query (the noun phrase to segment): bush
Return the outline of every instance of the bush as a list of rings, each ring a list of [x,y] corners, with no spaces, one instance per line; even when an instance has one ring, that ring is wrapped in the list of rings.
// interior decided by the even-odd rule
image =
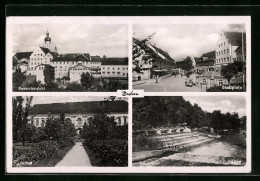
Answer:
[[[128,145],[127,140],[114,139],[108,140],[103,140],[99,139],[97,140],[93,140],[87,139],[85,143],[86,146],[95,153],[97,158],[99,158],[102,165],[103,166],[127,166],[128,164]]]
[[[32,146],[22,147],[24,146],[18,147],[20,146],[13,146],[13,153],[12,151],[13,157],[13,166],[31,166],[39,161],[41,161],[47,158],[52,158],[58,154],[62,149],[69,146],[73,144],[73,142],[69,141],[62,143],[52,142],[44,141],[42,142],[33,144]]]
[[[133,138],[133,151],[143,151],[148,150],[155,149],[156,145],[157,143],[158,145],[158,142],[156,143],[157,142],[147,137],[142,135],[139,135]]]
[[[68,83],[66,87],[66,90],[73,91],[81,91],[82,89],[82,87],[79,83],[75,82],[70,82],[72,83]]]

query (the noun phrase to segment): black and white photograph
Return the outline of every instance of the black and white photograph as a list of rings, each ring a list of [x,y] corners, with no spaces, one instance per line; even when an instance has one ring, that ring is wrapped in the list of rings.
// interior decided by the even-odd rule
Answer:
[[[15,167],[124,167],[128,166],[128,99],[124,98],[118,98],[113,96],[107,97],[78,97],[72,96],[68,97],[38,96],[15,96],[12,100],[13,107],[12,134],[12,140],[13,144],[12,149],[12,166]]]
[[[249,16],[138,16],[24,16],[6,17],[6,153],[6,167],[7,173],[57,174],[61,173],[84,174],[195,173],[249,173],[251,169],[251,27]]]
[[[247,35],[245,27],[245,24],[212,24],[137,24],[133,25],[132,63],[133,65],[132,73],[133,81],[133,89],[143,89],[147,92],[242,92],[246,91],[246,65],[248,61],[246,39]]]
[[[148,96],[143,98],[137,98],[133,99],[133,139],[132,137],[133,163],[133,167],[156,167],[211,166],[232,166],[241,167],[246,165],[247,133],[246,97],[242,96],[170,96]]]
[[[120,89],[128,89],[128,32],[127,25],[113,24],[22,24],[17,24],[12,27],[12,61],[12,67],[13,91],[24,91],[71,92],[75,91],[86,92],[114,92]]]

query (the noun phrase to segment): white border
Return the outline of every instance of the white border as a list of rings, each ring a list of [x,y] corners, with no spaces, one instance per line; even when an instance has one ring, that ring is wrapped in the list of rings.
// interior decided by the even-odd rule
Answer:
[[[6,169],[7,173],[247,173],[251,171],[251,16],[195,16],[146,16],[140,17],[134,16],[114,17],[110,16],[104,17],[99,16],[77,17],[57,17],[7,17],[6,34],[6,105],[7,109],[6,116]],[[244,23],[246,26],[247,56],[248,60],[247,65],[247,92],[209,92],[205,93],[197,92],[144,92],[144,96],[226,96],[242,96],[246,97],[247,119],[247,161],[246,166],[242,167],[132,167],[132,99],[128,98],[129,106],[129,149],[129,162],[128,167],[65,167],[61,168],[51,167],[12,167],[12,96],[58,96],[87,96],[121,96],[119,92],[52,92],[12,92],[12,35],[13,37],[12,30],[14,24],[97,24],[125,24],[128,28],[128,35],[129,73],[129,90],[133,89],[132,88],[132,26],[134,24],[208,24],[239,24]]]

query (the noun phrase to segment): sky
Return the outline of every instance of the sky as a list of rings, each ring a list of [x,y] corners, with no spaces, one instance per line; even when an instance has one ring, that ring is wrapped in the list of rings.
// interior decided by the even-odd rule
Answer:
[[[223,31],[238,32],[242,32],[242,25],[236,24],[176,24],[160,25],[156,24],[152,25],[141,25],[137,24],[139,25],[134,25],[133,30],[133,37],[141,39],[147,38],[147,36],[155,32],[155,34],[150,42],[165,51],[169,53],[169,54],[174,60],[179,61],[188,56],[199,57],[204,53],[210,52],[215,50],[219,36],[219,34],[223,29]]]
[[[108,57],[128,57],[128,25],[112,24],[78,24],[80,25],[72,24],[22,24],[20,25],[16,25],[13,29],[13,53],[20,51],[34,51],[37,46],[44,46],[44,39],[46,36],[47,29],[52,40],[52,47],[57,46],[59,53],[90,53],[91,56],[97,55],[101,56],[105,55]]]
[[[237,112],[240,117],[246,115],[246,98],[243,96],[195,96],[183,96],[185,100],[190,102],[193,106],[195,102],[197,104],[205,111],[212,112],[215,110],[221,110],[222,114],[223,113],[231,112],[229,113]]]
[[[34,96],[32,101],[32,105],[36,104],[40,104],[57,103],[74,102],[80,102],[97,101],[101,101],[106,100],[109,96],[75,96]],[[114,100],[123,100],[128,101],[128,99],[124,97],[118,97]]]

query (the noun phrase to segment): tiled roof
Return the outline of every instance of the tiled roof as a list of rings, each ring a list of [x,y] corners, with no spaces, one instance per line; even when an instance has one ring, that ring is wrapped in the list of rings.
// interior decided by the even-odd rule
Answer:
[[[114,58],[102,58],[101,61],[101,65],[128,65],[128,58],[120,58],[116,57]]]
[[[13,57],[19,60],[24,59],[22,58],[30,59],[30,57],[33,52],[17,52]]]
[[[206,59],[208,60],[197,62],[196,63],[196,67],[203,66],[214,66],[214,61],[215,63],[214,59]]]
[[[146,52],[144,53],[150,54],[157,60],[164,61],[173,62],[173,63],[176,61],[172,59],[168,53],[153,45],[151,45],[153,48],[165,57],[167,58],[167,60],[163,59],[158,55],[156,55],[158,54],[154,52],[154,50],[141,41],[134,38],[133,39],[133,43],[134,43],[144,50]]]
[[[235,46],[239,46],[242,41],[242,33],[240,32],[224,32],[225,35],[228,40],[229,43],[231,43],[231,45]],[[246,39],[246,33],[243,33],[243,38],[245,42]]]
[[[52,60],[50,61],[90,61],[90,55],[87,53],[83,54],[83,53],[79,54],[61,54],[56,57]]]
[[[212,52],[208,52],[201,55],[201,57],[215,58],[215,56],[216,52],[214,51],[210,51]]]
[[[164,51],[161,49],[153,45],[151,46],[155,49],[161,54],[168,59],[174,61],[166,51]]]
[[[40,47],[42,51],[46,54],[50,52],[50,50],[49,49],[44,47]]]
[[[242,43],[240,43],[240,45],[236,48],[235,52],[236,52],[240,49],[242,49],[241,46],[242,48]],[[245,43],[244,41],[243,45],[244,47],[245,45],[244,50],[246,46],[246,41]],[[246,53],[246,52],[247,51],[243,52]]]
[[[101,101],[83,102],[74,102],[62,103],[42,104],[35,104],[30,112],[31,116],[33,114],[45,114],[52,113],[50,114],[71,113],[106,113],[110,112],[127,113],[128,111],[128,104],[126,101],[120,100],[116,100],[118,101],[111,101],[105,102]]]
[[[41,65],[37,65],[36,67],[41,66],[49,67],[54,68],[56,68],[48,64],[39,64]]]
[[[91,62],[101,62],[101,57],[99,56],[91,56]]]

